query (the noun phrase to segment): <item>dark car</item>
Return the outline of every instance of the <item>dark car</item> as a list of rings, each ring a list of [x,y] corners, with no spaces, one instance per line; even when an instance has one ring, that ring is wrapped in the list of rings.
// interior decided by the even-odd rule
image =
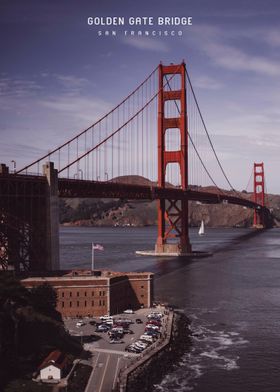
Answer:
[[[137,318],[136,321],[137,324],[142,324],[143,322],[141,319]]]
[[[96,329],[96,332],[107,332],[110,328],[108,325],[103,324],[99,325]]]

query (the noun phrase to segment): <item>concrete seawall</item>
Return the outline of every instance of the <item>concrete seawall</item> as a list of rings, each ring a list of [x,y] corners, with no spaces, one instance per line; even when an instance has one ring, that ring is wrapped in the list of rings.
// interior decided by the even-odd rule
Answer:
[[[139,355],[134,361],[129,363],[128,367],[123,369],[119,374],[118,382],[114,391],[125,392],[150,392],[154,384],[159,383],[166,373],[170,372],[186,350],[187,350],[190,345],[190,341],[189,337],[190,333],[189,328],[189,322],[184,314],[177,312],[169,311],[166,323],[163,326],[163,330],[162,337],[150,347],[144,353]]]

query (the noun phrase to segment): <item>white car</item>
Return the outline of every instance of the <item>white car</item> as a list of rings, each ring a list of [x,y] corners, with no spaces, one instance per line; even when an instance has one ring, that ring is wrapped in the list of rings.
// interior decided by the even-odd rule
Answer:
[[[85,325],[85,323],[81,321],[79,321],[76,323],[76,327],[80,327]]]
[[[143,350],[147,348],[148,344],[149,343],[146,344],[139,341],[136,341],[134,344],[135,346],[141,348],[139,349],[143,349]]]
[[[113,317],[107,314],[108,315],[104,315],[99,317],[101,321],[113,320]]]
[[[140,340],[146,340],[148,342],[153,343],[154,341],[153,337],[148,335],[144,335],[146,334],[140,336]]]
[[[151,329],[158,331],[160,330],[160,327],[156,325],[152,324],[148,324],[147,323],[146,328]]]
[[[131,309],[127,309],[123,311],[123,313],[128,314],[134,314],[134,311]]]

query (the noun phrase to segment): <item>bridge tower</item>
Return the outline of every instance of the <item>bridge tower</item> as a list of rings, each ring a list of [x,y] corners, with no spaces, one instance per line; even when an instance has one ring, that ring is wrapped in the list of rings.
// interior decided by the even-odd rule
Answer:
[[[159,83],[158,106],[158,186],[165,189],[166,169],[168,164],[175,163],[179,164],[181,183],[181,188],[187,191],[188,183],[188,140],[186,100],[186,76],[185,63],[178,65],[170,65],[166,66],[159,64]],[[188,200],[172,200],[162,199],[158,201],[158,234],[155,249],[156,254],[167,253],[182,254],[191,252],[191,245],[189,240],[188,225]],[[166,149],[166,133],[168,129],[177,129],[180,135],[180,149],[175,151],[170,151]],[[172,101],[179,102],[180,109],[177,117],[171,118],[166,117],[166,101]],[[166,81],[166,77],[172,75],[178,74],[180,79],[180,89],[176,90],[172,90],[170,86]]]
[[[254,191],[253,198],[254,196],[254,201],[262,206],[265,206],[265,196],[264,175],[264,164],[262,163],[254,163]],[[262,228],[265,227],[265,218],[263,210],[254,209],[254,215],[253,226],[258,228]]]

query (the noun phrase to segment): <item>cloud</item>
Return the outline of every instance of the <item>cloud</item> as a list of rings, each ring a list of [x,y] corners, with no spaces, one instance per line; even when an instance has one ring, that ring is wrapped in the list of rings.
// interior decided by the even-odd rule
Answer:
[[[147,50],[161,52],[168,52],[169,50],[168,46],[166,44],[163,40],[158,40],[154,38],[144,37],[127,37],[122,40],[122,42],[126,44],[134,47],[141,50]]]
[[[80,123],[81,119],[83,124],[87,124],[89,125],[94,121],[95,121],[111,109],[111,105],[104,101],[93,97],[70,96],[61,94],[63,95],[51,96],[46,99],[39,102],[40,106],[47,108],[54,112],[59,112],[63,116],[67,115],[68,117],[75,118],[75,123]]]
[[[194,77],[193,80],[194,87],[200,88],[202,89],[217,90],[223,87],[223,83],[222,83],[218,81],[213,78],[206,76],[197,76],[199,77]]]
[[[270,60],[264,57],[258,56],[254,56],[234,47],[228,45],[216,43],[209,43],[203,47],[204,52],[208,55],[214,63],[230,70],[237,71],[252,71],[257,73],[261,73],[270,76],[280,76],[280,62]]]
[[[0,96],[4,97],[13,97],[22,98],[36,94],[40,89],[41,91],[41,87],[36,81],[32,80],[18,78],[14,78],[14,79],[6,77],[2,77],[1,79],[0,77]]]
[[[79,89],[86,86],[86,85],[90,83],[88,79],[75,76],[71,75],[67,75],[55,74],[54,76],[60,84],[66,88],[71,89]]]
[[[258,48],[260,48],[260,42],[267,46],[267,44],[274,46],[280,45],[280,33],[272,29],[264,31],[263,29],[249,29],[247,28],[235,30],[228,29],[226,30],[207,25],[202,25],[193,28],[191,38],[200,50],[203,53],[217,66],[233,71],[248,71],[272,77],[280,75],[280,62],[270,52],[265,56],[259,55],[260,49],[256,55],[251,48],[258,44]],[[242,39],[248,41],[246,47],[239,44]]]

